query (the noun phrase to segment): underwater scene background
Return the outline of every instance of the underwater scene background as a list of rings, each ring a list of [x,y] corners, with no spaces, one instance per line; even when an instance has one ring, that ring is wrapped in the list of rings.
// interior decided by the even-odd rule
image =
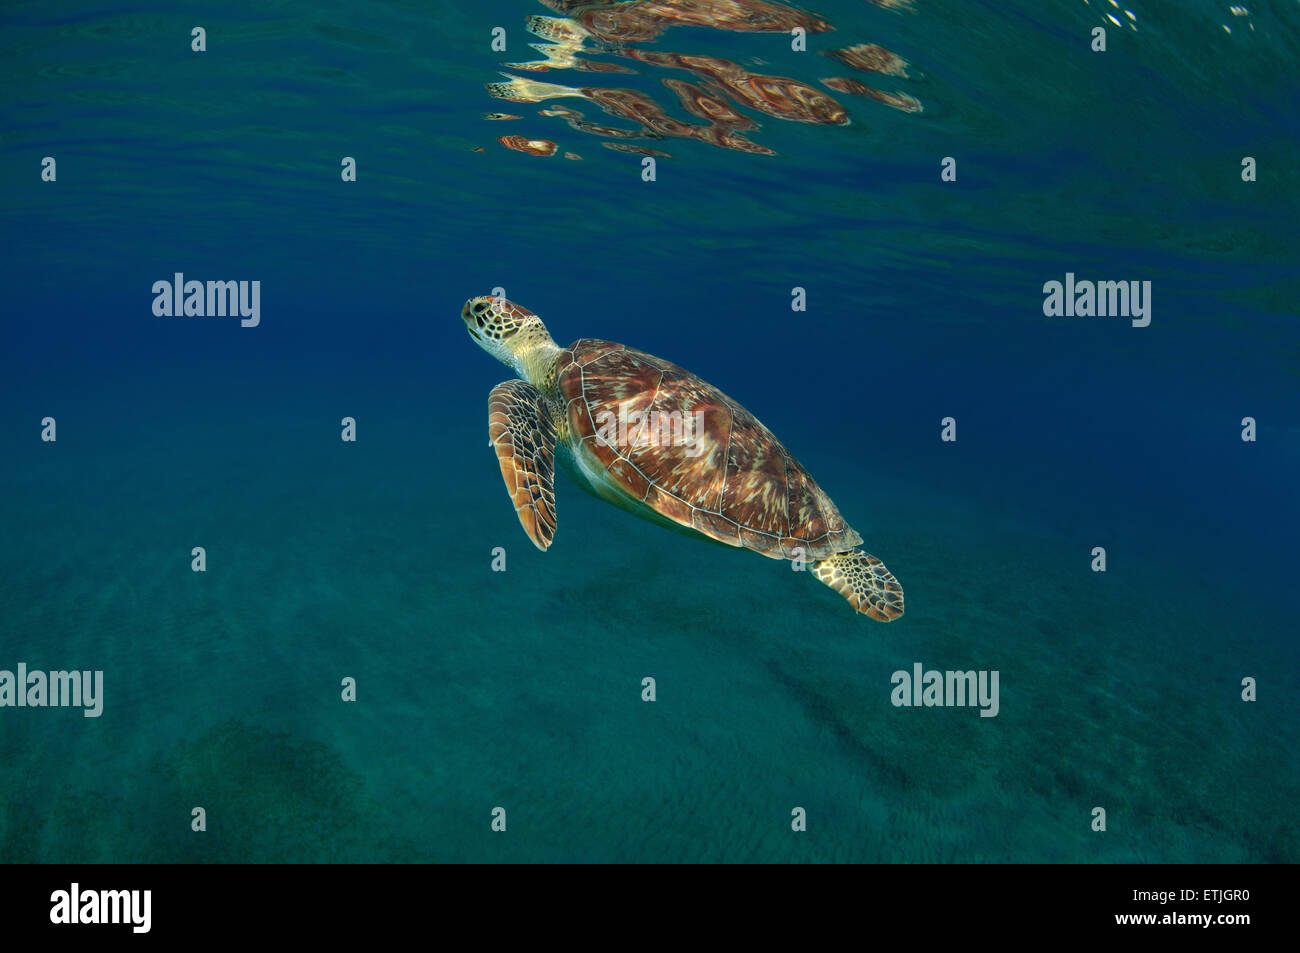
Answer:
[[[1300,357],[1296,328],[1300,14],[1294,3],[827,0],[806,11],[771,3],[299,2],[7,4],[0,14],[0,208],[5,239],[0,397],[0,669],[103,671],[103,710],[0,707],[0,860],[11,862],[534,861],[806,861],[1293,862],[1300,859],[1296,562]],[[685,538],[626,515],[558,478],[555,544],[543,554],[522,533],[486,439],[487,392],[512,374],[468,340],[459,308],[495,288],[541,316],[558,342],[607,337],[683,365],[745,404],[799,458],[907,590],[907,614],[885,626],[787,564]],[[927,669],[1000,672],[1000,711],[892,705],[893,672]],[[1045,282],[1150,281],[1150,321],[1044,314]],[[260,319],[155,315],[154,282],[259,280]]]

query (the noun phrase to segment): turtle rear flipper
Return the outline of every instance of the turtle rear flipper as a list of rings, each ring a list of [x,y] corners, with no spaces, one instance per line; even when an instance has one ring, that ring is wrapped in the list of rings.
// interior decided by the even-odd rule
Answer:
[[[813,564],[812,569],[817,578],[840,594],[858,611],[877,621],[888,622],[902,616],[904,604],[902,587],[879,559],[861,550],[856,549],[834,554]]]
[[[538,548],[545,551],[551,543],[556,527],[554,487],[554,458],[556,435],[551,417],[542,403],[542,396],[534,386],[522,380],[511,380],[499,384],[492,390],[489,401],[489,444],[495,449],[504,483],[512,499],[521,525]]]

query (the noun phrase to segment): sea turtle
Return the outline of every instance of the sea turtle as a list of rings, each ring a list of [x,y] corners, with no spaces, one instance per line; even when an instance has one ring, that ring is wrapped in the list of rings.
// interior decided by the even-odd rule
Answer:
[[[817,483],[768,429],[735,401],[691,373],[660,358],[605,340],[581,339],[563,349],[555,344],[539,316],[501,297],[479,296],[466,301],[461,314],[471,337],[489,354],[511,367],[523,378],[498,383],[489,397],[489,438],[522,527],[540,550],[548,549],[556,529],[554,473],[556,459],[581,488],[642,518],[682,532],[781,559],[806,561],[819,579],[872,619],[889,622],[903,614],[903,589],[879,559],[857,548],[862,541]]]

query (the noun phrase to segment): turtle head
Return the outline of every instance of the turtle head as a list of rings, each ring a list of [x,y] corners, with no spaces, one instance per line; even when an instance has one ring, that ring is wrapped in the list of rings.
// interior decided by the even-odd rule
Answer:
[[[535,361],[539,348],[544,352],[557,349],[541,319],[534,313],[502,297],[484,295],[469,299],[463,307],[461,316],[471,337],[486,351],[501,362],[511,366],[527,378],[527,371]]]

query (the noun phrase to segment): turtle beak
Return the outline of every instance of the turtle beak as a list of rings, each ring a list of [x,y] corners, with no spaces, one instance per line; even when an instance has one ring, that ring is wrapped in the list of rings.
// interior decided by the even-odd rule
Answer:
[[[477,341],[480,339],[475,326],[476,323],[471,310],[472,299],[466,302],[462,309],[461,317],[464,322],[469,333]]]

